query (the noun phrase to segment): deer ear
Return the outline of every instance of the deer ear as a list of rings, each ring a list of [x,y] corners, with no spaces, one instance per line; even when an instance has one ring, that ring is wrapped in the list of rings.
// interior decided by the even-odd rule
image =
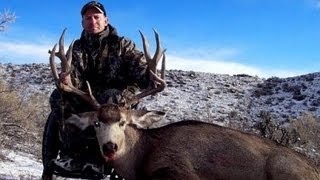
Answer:
[[[93,124],[93,122],[98,120],[97,115],[95,111],[91,112],[87,112],[79,114],[73,114],[67,119],[64,121],[68,124],[72,124],[79,128],[79,129],[84,130],[89,126]]]
[[[135,110],[133,112],[132,110],[131,124],[133,124],[137,126],[138,128],[147,129],[152,125],[157,122],[161,120],[165,117],[166,113],[165,112],[157,111],[136,110]]]

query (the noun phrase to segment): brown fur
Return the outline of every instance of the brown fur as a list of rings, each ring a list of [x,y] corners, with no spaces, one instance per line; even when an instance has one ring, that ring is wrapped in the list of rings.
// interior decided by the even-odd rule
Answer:
[[[154,129],[146,129],[136,128],[149,121],[149,125],[158,120],[157,118],[164,116],[159,112],[126,110],[120,108],[120,119],[108,123],[106,119],[100,120],[100,125],[96,129],[98,140],[101,147],[101,152],[104,155],[102,146],[107,143],[112,143],[117,145],[113,159],[105,157],[106,161],[112,164],[117,173],[129,180],[142,179],[208,179],[212,180],[216,179],[227,180],[262,180],[266,179],[275,180],[298,180],[303,179],[316,180],[320,180],[319,170],[303,156],[283,146],[277,145],[269,140],[228,128],[206,123],[193,121],[184,121],[175,123],[162,127]],[[119,121],[125,121],[129,125],[123,126],[119,125]],[[109,107],[104,107],[106,112]]]

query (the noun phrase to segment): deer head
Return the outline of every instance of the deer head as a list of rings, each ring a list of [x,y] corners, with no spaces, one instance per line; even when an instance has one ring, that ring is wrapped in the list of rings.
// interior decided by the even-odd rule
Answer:
[[[72,56],[73,41],[71,44],[66,55],[64,49],[64,35],[66,30],[64,30],[59,41],[59,51],[56,52],[57,43],[50,52],[50,64],[52,72],[57,88],[65,92],[76,94],[89,103],[95,110],[95,111],[83,113],[77,115],[75,114],[66,120],[67,123],[73,124],[83,130],[92,124],[95,127],[98,140],[101,146],[100,148],[103,155],[110,158],[115,152],[121,144],[121,142],[114,142],[123,139],[109,136],[107,132],[111,132],[115,131],[116,136],[120,136],[124,137],[123,130],[127,124],[133,124],[141,129],[149,126],[153,123],[160,120],[164,117],[165,113],[156,111],[136,110],[130,110],[130,105],[145,97],[162,91],[167,86],[164,80],[165,62],[165,50],[161,49],[159,34],[154,30],[156,41],[156,50],[153,57],[150,56],[148,39],[140,32],[143,44],[144,53],[149,71],[150,78],[155,86],[151,86],[141,92],[130,99],[127,99],[125,104],[120,105],[112,104],[99,104],[98,102],[92,94],[89,82],[87,82],[88,91],[86,92],[79,90],[73,86],[70,75]],[[56,55],[61,61],[61,72],[58,73],[54,60]],[[157,65],[161,58],[162,56],[162,64],[159,77],[157,70]]]

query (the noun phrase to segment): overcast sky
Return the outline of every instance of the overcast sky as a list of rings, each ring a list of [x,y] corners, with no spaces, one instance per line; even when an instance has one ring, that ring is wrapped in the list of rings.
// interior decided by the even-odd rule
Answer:
[[[141,50],[141,41],[138,31],[144,32],[149,39],[151,46],[154,45],[153,27],[160,33],[162,45],[167,49],[167,68],[229,74],[237,74],[242,73],[264,77],[274,76],[285,77],[320,71],[320,0],[314,0],[190,0],[186,1],[176,0],[162,0],[156,1],[140,0],[136,1],[128,0],[103,0],[99,2],[104,4],[110,21],[117,29],[120,35],[125,36],[135,41],[137,45]],[[28,1],[14,0],[1,0],[0,7],[0,13],[8,10],[15,13],[18,18],[5,32],[0,33],[0,63],[15,63],[19,64],[32,63],[48,63],[48,51],[57,41],[63,29],[67,27],[66,44],[70,43],[72,39],[79,38],[82,29],[80,11],[81,7],[88,1],[82,0],[73,1],[51,0],[32,0]]]

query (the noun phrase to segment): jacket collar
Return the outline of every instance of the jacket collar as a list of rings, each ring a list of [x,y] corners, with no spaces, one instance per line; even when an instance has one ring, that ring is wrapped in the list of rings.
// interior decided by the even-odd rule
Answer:
[[[86,44],[86,45],[90,47],[94,47],[98,45],[100,46],[100,44],[104,38],[108,37],[110,35],[117,35],[117,31],[116,30],[112,25],[108,24],[105,28],[105,30],[100,33],[96,34],[89,33],[84,30],[82,32],[80,40]]]

